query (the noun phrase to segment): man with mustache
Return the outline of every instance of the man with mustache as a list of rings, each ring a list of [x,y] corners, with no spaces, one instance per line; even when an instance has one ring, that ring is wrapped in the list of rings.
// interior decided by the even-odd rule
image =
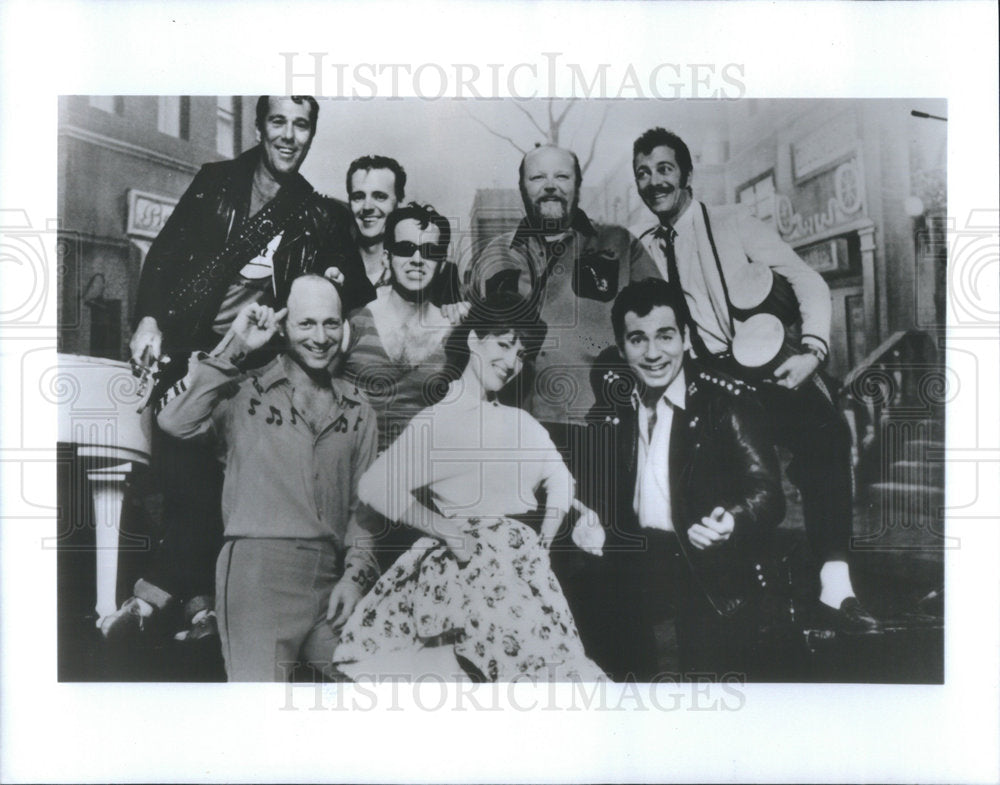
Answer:
[[[526,392],[525,405],[540,422],[562,425],[583,425],[594,399],[589,382],[590,366],[601,350],[612,342],[609,319],[611,304],[619,290],[628,283],[631,269],[642,261],[651,264],[643,247],[623,227],[594,224],[579,206],[582,175],[578,159],[572,151],[545,144],[526,153],[519,168],[519,186],[526,215],[516,229],[493,240],[465,274],[469,298],[482,297],[496,289],[510,289],[528,299],[549,327],[549,337],[537,360],[535,385]],[[566,443],[565,435],[557,443]]]
[[[643,246],[621,226],[594,224],[579,206],[582,174],[578,158],[572,151],[551,145],[541,145],[525,154],[519,167],[519,187],[526,215],[516,229],[493,240],[466,273],[467,299],[482,298],[498,289],[520,293],[548,326],[548,334],[535,362],[534,374],[522,373],[512,385],[521,405],[546,427],[577,482],[581,501],[608,523],[596,491],[597,479],[606,469],[592,465],[591,431],[587,427],[587,414],[596,401],[590,383],[591,368],[601,351],[613,342],[610,318],[612,302],[628,281],[633,267],[652,265]],[[589,563],[590,557],[573,552],[564,530],[553,545],[553,565],[565,591],[586,647],[595,633],[587,617],[603,599],[596,591],[596,564]]]
[[[879,623],[855,597],[847,562],[852,526],[852,495],[849,430],[818,370],[827,357],[831,314],[830,291],[822,277],[803,262],[772,229],[738,209],[709,207],[692,198],[690,183],[693,168],[690,150],[680,137],[659,127],[640,135],[633,146],[633,173],[639,194],[656,219],[632,230],[645,246],[653,262],[633,268],[633,281],[651,276],[666,279],[679,289],[682,321],[689,322],[692,350],[703,365],[731,371],[736,314],[732,304],[734,287],[747,285],[756,272],[789,282],[801,322],[801,340],[797,350],[756,386],[774,439],[793,453],[788,473],[801,492],[806,531],[812,551],[819,564],[820,592],[816,613],[818,623],[844,630],[862,632],[876,629]]]
[[[343,285],[345,309],[359,308],[375,296],[350,234],[351,215],[343,205],[316,193],[299,172],[316,133],[319,105],[313,96],[260,96],[255,109],[258,144],[234,160],[203,165],[154,242],[141,270],[131,349],[133,362],[145,366],[158,359],[163,372],[152,397],[154,401],[185,373],[187,358],[193,351],[208,350],[227,332],[240,310],[250,304],[279,309],[287,298],[292,280],[303,273],[336,270]],[[180,602],[195,637],[216,632],[212,613],[213,567],[221,542],[222,525],[219,512],[222,476],[214,455],[197,444],[184,444],[157,430],[153,436],[152,472],[163,496],[163,537],[144,575],[134,586],[134,595],[115,613],[100,621],[103,634],[109,638],[145,628],[155,612],[175,609]]]

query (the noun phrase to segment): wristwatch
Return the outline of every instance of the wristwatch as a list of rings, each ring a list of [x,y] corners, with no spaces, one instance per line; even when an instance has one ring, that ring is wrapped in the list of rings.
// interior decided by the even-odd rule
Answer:
[[[811,354],[817,358],[819,364],[822,365],[828,357],[826,353],[822,348],[811,343],[806,343],[803,348],[805,353]]]

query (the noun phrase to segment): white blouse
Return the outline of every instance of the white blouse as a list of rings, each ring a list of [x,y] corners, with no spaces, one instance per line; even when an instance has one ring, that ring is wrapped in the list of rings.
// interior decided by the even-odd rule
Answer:
[[[358,489],[359,498],[389,520],[399,520],[419,492],[428,491],[443,516],[460,518],[489,517],[526,513],[538,508],[536,493],[544,488],[547,507],[568,511],[574,496],[574,481],[545,430],[529,413],[517,408],[485,402],[445,400],[420,412],[361,478]]]

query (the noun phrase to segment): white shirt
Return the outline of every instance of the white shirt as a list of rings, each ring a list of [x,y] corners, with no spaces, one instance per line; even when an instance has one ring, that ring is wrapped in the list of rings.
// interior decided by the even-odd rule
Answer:
[[[640,527],[674,531],[671,512],[668,457],[674,407],[685,409],[685,381],[683,368],[678,375],[668,386],[656,404],[656,419],[651,435],[649,430],[650,411],[633,392],[633,406],[637,407],[639,431],[638,456],[636,484],[633,501],[633,509],[637,513]]]
[[[694,218],[697,202],[691,201],[672,226],[675,232],[674,248],[683,291],[692,317],[707,348],[714,353],[720,353],[727,350],[729,342],[727,315],[717,313],[710,294],[710,286],[705,277],[705,261],[701,259]],[[657,252],[652,254],[665,280],[667,279],[665,258],[657,243]],[[714,258],[710,262],[714,267]]]

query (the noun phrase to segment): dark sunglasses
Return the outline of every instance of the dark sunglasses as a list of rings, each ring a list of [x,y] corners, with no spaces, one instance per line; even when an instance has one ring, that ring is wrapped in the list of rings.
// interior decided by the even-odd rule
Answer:
[[[411,241],[395,241],[397,242],[388,243],[387,247],[390,253],[397,256],[409,258],[414,256],[419,249],[422,258],[434,261],[442,261],[446,258],[448,246],[444,245],[431,243],[417,244]]]

